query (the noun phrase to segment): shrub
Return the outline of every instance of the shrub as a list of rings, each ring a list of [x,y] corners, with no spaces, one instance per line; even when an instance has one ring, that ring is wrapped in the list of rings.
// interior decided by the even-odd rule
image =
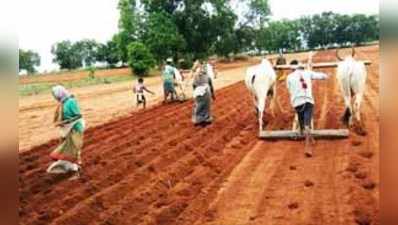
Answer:
[[[128,62],[129,66],[133,71],[136,75],[141,76],[147,75],[150,70],[155,64],[156,63],[154,58],[147,47],[143,44],[139,42],[133,42],[128,45]]]
[[[95,76],[96,68],[91,66],[92,67],[90,67],[87,69],[89,73],[88,76],[90,79],[95,79]]]
[[[248,61],[249,59],[250,58],[246,55],[239,54],[241,55],[235,55],[234,58],[235,61]]]

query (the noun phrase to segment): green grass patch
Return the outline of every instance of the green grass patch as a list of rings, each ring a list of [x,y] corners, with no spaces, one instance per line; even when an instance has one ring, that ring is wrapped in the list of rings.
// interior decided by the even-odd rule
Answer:
[[[102,77],[87,77],[80,80],[66,82],[62,82],[61,84],[67,88],[74,88],[104,84],[109,84],[127,81],[132,81],[136,79],[136,76],[128,76],[124,75],[120,76],[114,75],[116,76]],[[46,83],[42,83],[22,84],[18,85],[19,96],[27,96],[40,94],[45,93],[50,93],[51,88],[55,85],[60,83],[55,82],[50,82]]]

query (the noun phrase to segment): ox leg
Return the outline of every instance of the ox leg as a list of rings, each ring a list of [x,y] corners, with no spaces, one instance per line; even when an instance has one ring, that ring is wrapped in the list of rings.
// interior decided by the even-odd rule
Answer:
[[[181,94],[181,96],[182,100],[186,100],[186,97],[183,83],[179,83],[179,87]]]
[[[352,124],[352,115],[351,100],[351,96],[346,96],[344,97],[345,107],[345,111],[341,119],[344,124],[348,126],[351,126]]]
[[[258,112],[259,116],[258,115],[259,123],[259,131],[260,133],[263,129],[263,120],[265,104],[266,96],[262,96],[264,97],[257,98],[258,106],[257,104],[258,108]]]
[[[253,100],[255,108],[256,117],[258,118],[259,117],[259,113],[258,102],[257,104],[258,100],[257,102],[257,96],[254,95]]]
[[[263,129],[263,111],[261,110],[259,110],[258,123],[259,121],[259,134]]]
[[[361,121],[360,108],[363,96],[361,95],[363,94],[359,94],[357,95],[356,95],[353,107],[353,112],[356,120],[360,125]]]
[[[272,87],[270,95],[269,95],[271,99],[270,100],[270,112],[273,118],[274,116],[275,118],[275,107],[277,106],[276,97],[276,87],[275,83]]]

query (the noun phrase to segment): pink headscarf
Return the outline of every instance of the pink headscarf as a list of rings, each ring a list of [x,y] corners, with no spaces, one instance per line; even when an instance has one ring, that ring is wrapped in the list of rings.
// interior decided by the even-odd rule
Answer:
[[[57,85],[52,88],[52,93],[55,98],[60,102],[62,102],[66,99],[72,95],[66,90],[66,88],[61,85]]]

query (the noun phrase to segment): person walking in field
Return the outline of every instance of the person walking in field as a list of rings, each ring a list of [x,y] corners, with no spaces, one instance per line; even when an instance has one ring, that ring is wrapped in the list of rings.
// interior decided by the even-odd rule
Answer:
[[[286,83],[290,96],[291,103],[295,110],[297,114],[300,130],[301,133],[304,133],[305,137],[305,155],[308,157],[312,157],[313,153],[310,144],[313,140],[311,133],[311,128],[313,113],[314,103],[314,99],[312,93],[312,80],[315,79],[323,80],[328,78],[328,75],[323,73],[311,71],[312,70],[304,70],[304,66],[300,64],[297,60],[293,60],[291,63],[294,69],[292,73],[288,75]]]
[[[212,100],[215,100],[215,95],[212,80],[208,75],[206,65],[204,65],[198,61],[196,61],[192,69],[193,77],[193,89],[194,106],[193,111],[192,120],[195,126],[198,125],[206,125],[212,123],[213,119],[211,112],[211,106]]]
[[[133,91],[136,95],[136,104],[138,108],[140,104],[143,104],[143,109],[147,108],[146,107],[146,99],[144,93],[145,91],[153,95],[155,94],[155,93],[151,91],[144,85],[144,81],[143,78],[139,78],[137,84],[134,86]]]
[[[75,172],[78,178],[82,162],[81,159],[81,152],[83,145],[83,135],[85,127],[85,124],[81,114],[79,106],[75,98],[61,85],[57,85],[52,88],[52,93],[57,102],[59,103],[55,112],[54,121],[55,125],[60,128],[62,142],[57,148],[50,153],[50,157],[56,161],[50,165],[47,170],[48,173],[62,173]]]
[[[162,76],[163,80],[164,98],[164,103],[166,102],[169,96],[171,97],[171,101],[174,101],[176,98],[176,92],[174,83],[175,75],[176,68],[172,66],[173,59],[169,58],[166,60],[166,64],[163,71]]]

